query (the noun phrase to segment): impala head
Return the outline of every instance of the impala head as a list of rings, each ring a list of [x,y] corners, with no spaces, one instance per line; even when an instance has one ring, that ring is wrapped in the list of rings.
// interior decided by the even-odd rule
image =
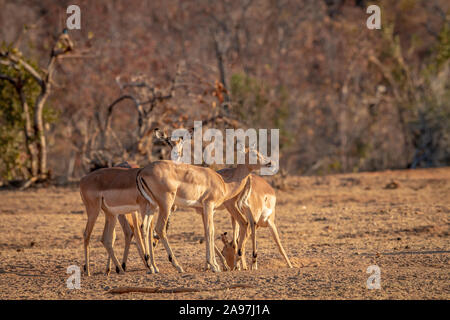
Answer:
[[[184,140],[183,137],[179,137],[178,139],[174,140],[168,137],[168,135],[164,132],[158,128],[156,128],[155,131],[155,136],[160,140],[164,142],[171,147],[172,150],[171,155],[172,160],[177,161],[181,160],[182,154]]]
[[[242,143],[238,142],[237,146],[238,150],[245,153],[245,165],[252,171],[257,170],[263,167],[271,167],[274,165],[272,160],[269,157],[265,156],[259,152],[256,148],[256,144],[254,144],[247,148]]]
[[[229,242],[227,238],[227,232],[225,232],[225,233],[221,235],[221,239],[224,245],[224,246],[221,252],[231,270],[234,266],[236,252],[236,248],[234,246],[232,241]]]

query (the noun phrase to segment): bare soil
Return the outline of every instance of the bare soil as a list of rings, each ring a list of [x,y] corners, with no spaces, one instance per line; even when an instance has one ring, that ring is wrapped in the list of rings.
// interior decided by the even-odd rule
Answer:
[[[186,273],[180,274],[170,265],[162,244],[156,248],[156,259],[161,272],[155,275],[146,273],[135,246],[131,247],[127,273],[123,275],[112,273],[107,278],[104,274],[107,253],[100,242],[104,222],[103,213],[98,219],[91,242],[91,277],[81,276],[81,289],[68,289],[66,285],[68,265],[84,265],[82,238],[86,217],[77,187],[55,187],[18,191],[8,190],[0,192],[0,299],[450,299],[449,237],[450,199],[450,168],[351,174],[316,177],[289,177],[283,181],[282,189],[277,191],[277,223],[282,242],[293,264],[293,269],[287,268],[267,229],[258,229],[258,270],[215,273],[205,270],[205,247],[201,217],[191,210],[179,210],[172,216],[169,235],[172,247]],[[165,289],[158,293],[128,293],[114,296],[108,290],[124,286],[174,288],[185,287],[206,290],[199,292],[169,293]],[[369,275],[366,269],[371,265],[378,265],[381,271],[381,289],[368,290],[366,284]],[[215,215],[216,235],[232,229],[227,211],[218,211]],[[116,255],[121,259],[123,247],[123,234],[117,225]],[[236,284],[247,284],[252,288],[223,289]],[[251,245],[249,241],[247,248],[247,262],[250,262]]]

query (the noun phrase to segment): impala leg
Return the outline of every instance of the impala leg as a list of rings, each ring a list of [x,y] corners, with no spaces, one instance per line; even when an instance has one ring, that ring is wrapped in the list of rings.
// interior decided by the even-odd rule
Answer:
[[[174,212],[175,212],[177,207],[174,205],[172,208],[171,212],[168,218],[167,217],[166,231],[166,235],[168,232],[170,221],[170,215]],[[155,231],[153,238],[152,243],[153,241],[153,246],[155,249],[160,239],[158,234]],[[201,210],[199,213],[200,214],[202,214]]]
[[[142,237],[140,223],[137,211],[132,214],[134,228],[133,229],[136,242],[139,254],[144,264],[147,269],[151,269],[150,268],[145,257],[144,246],[144,241]]]
[[[145,247],[145,259],[149,269],[147,273],[158,273],[159,271],[156,265],[154,256],[153,235],[153,229],[154,213],[158,207],[151,206],[147,203],[140,205],[140,211],[145,212],[145,216],[143,220],[142,228],[143,234],[143,239]]]
[[[126,264],[133,235],[133,232],[129,223],[125,215],[118,215],[118,220],[121,225],[124,235],[125,242],[123,255],[122,262],[122,267],[125,272],[126,270]]]
[[[149,248],[150,269],[149,272],[152,273],[159,273],[159,270],[156,265],[154,255],[154,248],[152,244],[150,246],[149,241],[149,239],[153,239],[153,229],[154,225],[153,220],[154,216],[153,214],[149,216],[147,223],[147,233],[146,231],[147,238],[145,239]]]
[[[248,228],[248,223],[244,216],[238,209],[235,203],[229,203],[225,205],[231,216],[232,221],[233,233],[233,244],[236,251],[236,256],[234,266],[231,267],[234,269],[241,269],[237,267],[239,266],[243,269],[247,269],[245,257],[245,246]],[[239,233],[239,238],[237,237]]]
[[[293,268],[293,267],[282,245],[279,237],[277,229],[274,222],[269,219],[268,221],[268,225],[272,235],[278,247],[280,252],[284,258],[289,267],[289,268]]]
[[[249,227],[248,224],[240,224],[239,233],[238,249],[235,261],[235,268],[237,268],[239,262],[240,262],[243,270],[247,270],[247,266],[245,256],[245,249],[246,243],[248,239],[248,231]]]
[[[88,219],[84,233],[84,245],[85,261],[84,270],[87,276],[90,276],[90,250],[89,245],[90,239],[92,232],[94,226],[100,211],[100,206],[101,205],[97,204],[91,207],[87,206],[86,207],[88,217]]]
[[[218,256],[221,261],[222,264],[224,268],[224,270],[229,271],[230,271],[230,268],[227,263],[225,258],[222,254],[221,252],[215,244],[214,247],[215,252]]]
[[[151,230],[151,237],[149,236],[150,232],[150,230],[153,225],[154,212],[156,211],[156,208],[152,207],[148,207],[144,208],[145,215],[143,225],[143,238],[145,246],[145,258],[147,262],[150,257],[150,249],[153,243],[153,230]]]
[[[160,240],[163,244],[168,255],[168,259],[177,270],[180,273],[184,272],[183,268],[180,266],[175,257],[169,243],[166,232],[166,226],[167,222],[173,202],[172,198],[167,197],[164,202],[165,203],[160,204],[159,214],[158,219],[156,226],[156,231],[160,238]]]
[[[207,203],[204,205],[203,220],[205,232],[206,246],[206,259],[208,264],[210,265],[213,272],[220,272],[221,270],[215,259],[214,242],[214,225],[213,220],[214,212],[213,203]]]
[[[202,218],[202,222],[203,220],[203,210],[199,208],[195,208],[196,213],[200,215]],[[204,266],[205,271],[207,271],[211,269],[210,265],[209,265],[208,261],[205,261],[205,268]],[[217,251],[219,249],[216,249],[216,253]],[[206,238],[205,236],[205,240],[206,242]]]
[[[236,223],[236,219],[233,218],[233,216],[231,216],[232,230],[232,244],[235,249],[237,246],[237,242],[239,229],[239,225]]]
[[[256,235],[257,225],[253,217],[253,214],[251,210],[248,206],[244,206],[243,209],[246,215],[248,221],[249,221],[252,240],[252,249],[253,247],[252,256],[252,264],[251,269],[253,270],[257,270],[257,252],[256,239]],[[245,243],[243,244],[244,248],[245,248]]]
[[[102,242],[104,246],[116,267],[116,269],[117,273],[121,274],[125,273],[114,253],[113,246],[113,238],[114,230],[117,220],[117,218],[113,215],[107,211],[105,211],[105,225],[103,234],[102,238]]]
[[[229,207],[233,213],[233,217],[237,218],[238,226],[237,230],[239,231],[239,235],[237,247],[237,251],[234,268],[237,269],[239,264],[243,270],[247,270],[247,267],[245,255],[245,250],[246,242],[248,239],[248,233],[249,225],[247,220],[243,220],[242,215],[239,211],[236,206]]]
[[[236,254],[238,245],[238,239],[239,229],[240,231],[239,225],[236,221],[236,219],[231,216],[232,228],[232,246],[235,250],[235,254]],[[240,270],[241,268],[241,261],[239,260],[236,266],[236,268],[233,267],[235,266],[229,266],[234,269]]]
[[[147,263],[148,263],[149,258],[149,254],[148,235],[148,226],[149,214],[147,213],[145,213],[141,227],[142,237],[143,237],[144,251],[144,258]]]
[[[111,259],[109,255],[108,253],[108,255],[105,274],[107,277],[110,273],[111,269],[110,267],[111,263]],[[114,247],[114,245],[116,237],[115,228],[114,228],[112,236],[112,247]]]
[[[252,265],[251,269],[253,270],[257,270],[257,256],[256,237],[256,232],[257,228],[256,227],[256,223],[253,221],[250,222],[252,241],[253,250],[252,255]]]

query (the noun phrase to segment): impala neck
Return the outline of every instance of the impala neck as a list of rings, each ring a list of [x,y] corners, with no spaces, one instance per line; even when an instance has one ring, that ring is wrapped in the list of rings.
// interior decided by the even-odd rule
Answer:
[[[244,164],[239,164],[232,174],[224,180],[226,189],[225,196],[226,199],[230,199],[234,197],[242,191],[244,187],[251,172],[250,168]]]

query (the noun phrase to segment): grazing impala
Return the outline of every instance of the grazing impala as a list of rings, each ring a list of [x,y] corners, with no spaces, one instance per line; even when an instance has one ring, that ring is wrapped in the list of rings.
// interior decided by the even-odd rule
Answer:
[[[268,159],[253,149],[245,149],[245,164],[238,164],[236,169],[221,175],[211,169],[187,164],[168,161],[156,161],[145,167],[138,172],[136,181],[140,192],[150,205],[159,207],[159,214],[156,226],[156,231],[168,254],[169,261],[180,272],[184,271],[178,263],[169,244],[166,233],[166,224],[170,213],[170,209],[174,204],[181,207],[192,207],[202,214],[206,243],[206,262],[215,273],[221,271],[215,259],[214,248],[214,228],[213,221],[214,211],[223,205],[226,201],[239,195],[245,186],[251,172],[260,168],[264,165],[270,166]],[[235,219],[242,225],[242,231],[248,226],[237,211]],[[257,159],[257,164],[249,164],[250,155]],[[150,250],[150,258],[154,266],[153,246]],[[149,237],[152,238],[152,230]]]
[[[141,228],[135,227],[134,232],[138,247],[139,253],[150,273],[159,272],[155,265],[147,265],[149,248],[147,233],[151,230],[150,226],[153,218],[153,214],[157,207],[153,206],[145,199],[140,194],[136,188],[136,180],[137,172],[141,169],[135,168],[131,168],[111,167],[97,170],[83,177],[80,182],[80,191],[81,197],[86,208],[88,219],[84,233],[85,264],[84,269],[87,275],[90,275],[90,256],[89,243],[92,231],[100,210],[103,210],[105,214],[105,225],[102,238],[102,242],[116,267],[117,273],[124,273],[125,262],[127,257],[129,244],[131,240],[129,225],[123,218],[120,218],[121,225],[124,229],[126,242],[126,250],[124,254],[123,266],[120,265],[114,253],[113,247],[115,236],[115,226],[117,222],[117,218],[135,211],[139,211],[143,218],[143,238],[141,232]],[[133,225],[140,226],[137,214],[133,214]],[[177,152],[181,152],[177,148],[182,145],[177,142],[171,146],[176,148]],[[109,274],[109,257],[107,267],[106,273]],[[158,130],[154,132],[159,135]]]

